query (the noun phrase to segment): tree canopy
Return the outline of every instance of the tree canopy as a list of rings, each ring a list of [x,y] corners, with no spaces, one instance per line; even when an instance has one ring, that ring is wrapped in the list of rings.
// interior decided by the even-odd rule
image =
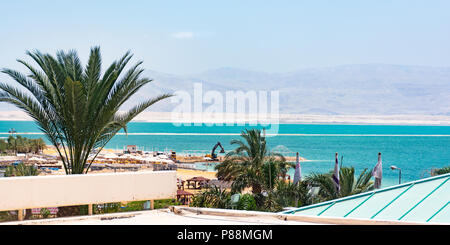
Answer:
[[[93,149],[102,149],[116,134],[119,130],[124,129],[127,133],[127,123],[140,113],[157,102],[171,96],[170,94],[163,94],[146,100],[125,111],[119,111],[122,105],[127,101],[141,88],[153,80],[141,76],[144,70],[140,66],[143,62],[138,62],[125,71],[125,68],[132,57],[129,51],[119,59],[115,61],[102,73],[102,62],[99,47],[93,47],[90,51],[89,59],[85,68],[81,63],[76,51],[72,50],[68,52],[58,51],[56,57],[36,51],[26,53],[39,66],[35,67],[23,60],[17,60],[28,69],[29,73],[26,75],[11,69],[0,70],[11,77],[19,87],[13,86],[7,83],[0,83],[0,102],[6,102],[14,105],[21,109],[34,119],[41,131],[45,133],[47,138],[56,148],[61,158],[67,174],[80,174],[88,172],[90,165],[86,163]]]

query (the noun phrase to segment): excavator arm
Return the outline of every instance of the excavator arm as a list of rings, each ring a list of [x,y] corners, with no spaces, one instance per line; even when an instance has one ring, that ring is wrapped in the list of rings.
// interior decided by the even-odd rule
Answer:
[[[217,159],[217,155],[215,153],[215,149],[216,151],[217,147],[220,147],[221,149],[220,153],[225,153],[225,151],[223,147],[220,142],[216,142],[218,143],[213,147],[211,154],[211,158],[213,159]]]

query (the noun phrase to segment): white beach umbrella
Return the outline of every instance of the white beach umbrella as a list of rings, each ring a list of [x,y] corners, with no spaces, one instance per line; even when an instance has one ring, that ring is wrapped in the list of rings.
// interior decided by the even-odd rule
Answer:
[[[297,151],[296,156],[296,164],[294,178],[293,183],[294,185],[298,183],[301,179],[301,169],[299,157],[299,153]]]
[[[112,153],[109,153],[104,155],[101,157],[108,159],[115,159],[119,157],[117,155]]]
[[[152,157],[148,157],[147,156],[146,161],[151,162],[155,162],[159,161],[159,159],[155,157],[151,156]]]
[[[124,154],[124,155],[117,157],[120,159],[127,159],[132,157],[132,155],[128,154]]]
[[[46,159],[42,158],[34,157],[32,157],[27,160],[32,161],[36,161],[41,162],[48,161]]]
[[[136,155],[131,155],[130,158],[133,159],[142,161],[144,158],[142,156]]]
[[[374,188],[377,189],[381,187],[382,175],[382,164],[381,153],[378,153],[378,161],[376,165],[375,166],[372,171],[372,175],[375,179]]]
[[[338,155],[337,151],[335,154],[335,164],[334,171],[332,176],[333,182],[338,192],[340,191],[339,174],[338,156]]]

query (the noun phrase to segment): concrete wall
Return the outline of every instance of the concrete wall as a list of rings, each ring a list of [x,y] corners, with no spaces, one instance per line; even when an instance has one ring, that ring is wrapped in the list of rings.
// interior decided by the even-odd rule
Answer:
[[[150,171],[146,172],[129,172],[79,175],[16,177],[0,178],[0,211],[47,207],[79,205],[113,202],[163,199],[176,197],[176,171],[161,171],[153,172]]]

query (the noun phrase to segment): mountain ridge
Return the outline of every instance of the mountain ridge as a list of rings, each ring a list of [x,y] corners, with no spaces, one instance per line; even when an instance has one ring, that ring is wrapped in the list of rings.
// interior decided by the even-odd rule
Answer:
[[[223,67],[195,74],[185,75],[176,75],[147,70],[146,75],[155,81],[138,93],[138,98],[159,92],[172,92],[182,90],[192,94],[194,83],[202,83],[203,92],[213,90],[218,91],[225,96],[225,92],[230,90],[235,91],[269,91],[278,90],[280,94],[280,113],[308,113],[312,112],[325,115],[362,114],[387,115],[402,114],[450,115],[450,67],[407,66],[401,65],[371,64],[358,64],[354,65],[345,65],[322,68],[309,68],[283,73],[268,73],[229,67]],[[153,107],[151,111],[170,111],[177,105],[164,100]]]
[[[123,105],[124,110],[135,104],[162,93],[173,93],[177,91],[184,91],[193,94],[194,83],[202,83],[203,94],[208,91],[217,91],[223,95],[225,101],[225,91],[279,91],[279,99],[280,113],[332,115],[356,115],[360,114],[379,115],[413,114],[432,115],[450,115],[450,67],[415,66],[382,64],[352,64],[326,67],[300,69],[289,72],[278,72],[274,73],[255,71],[231,67],[222,67],[194,74],[178,75],[146,69],[142,75],[154,80],[145,86],[129,101]],[[151,107],[149,111],[171,112],[177,105],[168,99],[157,103]],[[0,109],[11,108],[2,102]],[[205,103],[203,109],[210,105]]]

